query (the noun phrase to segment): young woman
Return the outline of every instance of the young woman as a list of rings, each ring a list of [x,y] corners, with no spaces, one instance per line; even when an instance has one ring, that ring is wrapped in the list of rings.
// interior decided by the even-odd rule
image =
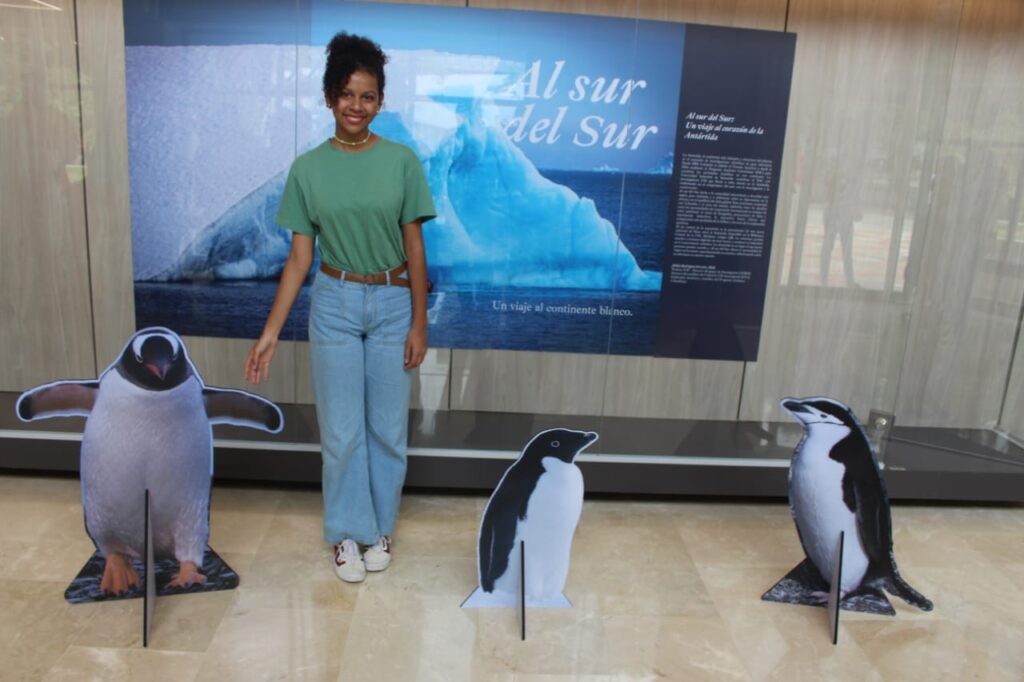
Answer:
[[[324,539],[334,545],[335,572],[343,581],[360,582],[368,571],[383,570],[391,561],[391,543],[406,469],[407,429],[411,371],[422,363],[427,347],[427,274],[421,225],[436,215],[421,164],[412,149],[380,137],[368,129],[383,104],[386,57],[378,45],[364,37],[338,33],[329,43],[322,91],[335,119],[335,136],[293,161],[276,221],[293,232],[292,244],[264,330],[245,361],[245,377],[256,385],[266,378],[279,334],[312,263],[315,239],[322,263],[313,283],[309,327],[313,381],[323,459]]]

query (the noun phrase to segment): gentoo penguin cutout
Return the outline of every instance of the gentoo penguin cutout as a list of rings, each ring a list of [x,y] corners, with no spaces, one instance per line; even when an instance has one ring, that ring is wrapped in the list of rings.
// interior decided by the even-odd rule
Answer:
[[[845,531],[840,591],[841,609],[895,616],[894,610],[882,589],[927,612],[933,608],[932,602],[913,589],[899,574],[893,552],[892,526],[889,500],[875,454],[864,430],[848,406],[830,398],[815,397],[802,399],[784,399],[780,405],[804,426],[804,435],[794,452],[789,471],[789,496],[791,511],[807,558],[762,596],[764,600],[824,606],[828,600],[829,584],[834,569],[836,545],[841,531]]]
[[[142,596],[137,566],[144,555],[144,490],[151,490],[153,531],[159,594],[233,588],[238,577],[207,547],[213,454],[211,424],[235,424],[277,433],[283,428],[283,415],[273,402],[243,391],[205,387],[179,336],[167,328],[153,327],[136,332],[117,359],[95,381],[59,381],[23,392],[16,405],[17,416],[24,421],[63,416],[87,417],[82,440],[80,470],[86,530],[98,550],[64,596],[73,602]]]
[[[558,428],[544,431],[534,436],[500,480],[483,513],[478,540],[478,587],[463,604],[463,608],[512,607],[518,604],[520,577],[519,542],[525,541],[525,605],[532,607],[567,608],[572,606],[562,593],[568,573],[572,540],[582,508],[584,486],[582,473],[573,462],[579,452],[598,439],[597,433]]]

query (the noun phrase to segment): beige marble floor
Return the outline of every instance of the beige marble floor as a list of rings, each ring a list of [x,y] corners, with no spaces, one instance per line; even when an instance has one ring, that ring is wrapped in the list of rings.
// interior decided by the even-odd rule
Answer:
[[[935,611],[923,614],[897,601],[895,619],[844,613],[838,647],[829,643],[824,610],[761,602],[758,596],[802,557],[785,503],[587,501],[578,528],[567,590],[574,609],[530,611],[527,642],[520,642],[512,610],[463,611],[458,606],[475,585],[474,542],[484,497],[410,494],[404,498],[393,566],[356,587],[334,579],[328,550],[320,541],[320,500],[318,491],[259,487],[219,487],[214,490],[211,543],[242,576],[236,591],[164,598],[157,605],[150,648],[140,646],[141,601],[68,605],[62,592],[93,550],[83,529],[78,485],[75,479],[0,475],[0,680],[215,680],[622,680],[1024,680],[1024,508],[900,505],[894,509],[896,551],[904,576],[937,604]]]

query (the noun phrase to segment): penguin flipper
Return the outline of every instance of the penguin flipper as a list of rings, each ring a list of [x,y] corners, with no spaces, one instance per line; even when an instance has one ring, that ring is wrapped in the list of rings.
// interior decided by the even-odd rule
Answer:
[[[497,579],[507,571],[509,555],[513,547],[516,530],[516,519],[515,510],[506,505],[496,504],[492,500],[486,513],[480,531],[478,554],[481,587],[485,590],[493,590]]]
[[[520,475],[514,464],[499,483],[487,505],[482,519],[478,547],[478,560],[480,583],[481,588],[489,591],[494,589],[496,580],[509,569],[509,556],[515,544],[516,532],[519,519],[525,516],[511,491],[515,486],[514,482]]]
[[[37,419],[73,416],[88,416],[95,402],[99,386],[99,380],[87,381],[61,381],[34,388],[21,394],[16,404],[16,412],[19,419],[26,422]]]
[[[260,396],[242,390],[203,387],[203,395],[207,416],[211,424],[228,424],[259,429],[273,433],[278,433],[283,429],[284,418],[276,404]]]

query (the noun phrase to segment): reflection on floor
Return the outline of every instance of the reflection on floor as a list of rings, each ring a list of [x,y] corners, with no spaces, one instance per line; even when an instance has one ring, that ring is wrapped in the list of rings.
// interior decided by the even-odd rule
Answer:
[[[485,496],[405,495],[392,567],[356,586],[342,584],[332,574],[329,551],[320,540],[320,498],[318,490],[231,486],[214,489],[211,544],[240,575],[242,584],[236,591],[168,597],[158,602],[150,649],[141,648],[141,601],[69,605],[62,592],[93,550],[83,529],[78,483],[76,479],[0,475],[0,679],[37,680],[404,680],[838,680],[1024,680],[1024,507],[895,506],[895,547],[903,575],[937,604],[933,613],[921,613],[896,600],[897,618],[844,613],[838,647],[830,645],[825,610],[761,602],[758,596],[803,557],[785,502],[628,501],[587,500],[579,525],[567,590],[575,609],[529,612],[527,642],[519,641],[515,611],[463,611],[458,605],[476,584],[474,544]]]

